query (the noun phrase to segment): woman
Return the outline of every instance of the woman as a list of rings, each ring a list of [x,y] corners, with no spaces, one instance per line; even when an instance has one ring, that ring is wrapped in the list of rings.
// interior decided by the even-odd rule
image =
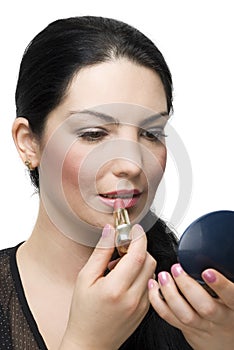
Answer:
[[[94,17],[82,17],[60,20],[51,24],[35,37],[26,50],[22,60],[16,93],[17,117],[13,126],[13,137],[20,156],[29,169],[32,182],[38,189],[40,200],[38,217],[30,238],[19,246],[1,251],[1,347],[5,349],[142,349],[221,349],[231,349],[234,341],[232,329],[234,320],[233,303],[234,285],[212,269],[203,272],[203,277],[219,296],[218,300],[212,299],[203,288],[185,274],[176,262],[176,239],[163,222],[149,211],[166,164],[166,151],[164,129],[172,109],[172,83],[170,73],[162,55],[151,41],[138,31],[123,23],[113,20]],[[132,239],[126,255],[119,257],[114,250],[115,240],[113,212],[119,200],[127,209],[133,226],[131,231]],[[154,279],[154,273],[158,275],[159,284]],[[184,299],[176,288],[176,284],[185,297]],[[159,286],[164,296],[160,297]]]

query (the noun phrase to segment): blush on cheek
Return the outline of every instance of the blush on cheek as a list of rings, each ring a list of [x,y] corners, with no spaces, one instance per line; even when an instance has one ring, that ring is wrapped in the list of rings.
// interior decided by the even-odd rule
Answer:
[[[92,165],[88,160],[87,153],[82,148],[82,146],[77,148],[75,144],[69,151],[66,155],[63,163],[62,174],[62,185],[64,194],[70,206],[76,211],[78,210],[80,212],[84,205],[88,201],[89,193],[94,191],[95,185],[95,180],[94,171]]]
[[[161,179],[164,173],[166,167],[167,155],[166,147],[161,147],[161,150],[155,156],[155,161],[152,162],[150,167],[148,171],[149,171],[149,176],[153,178],[154,179],[153,181],[159,182]]]
[[[165,145],[161,150],[159,154],[157,154],[157,159],[153,172],[156,174],[154,175],[157,180],[155,180],[159,183],[161,180],[164,174],[166,166],[167,158],[167,151]]]
[[[150,200],[152,200],[154,197],[160,183],[163,177],[166,165],[166,151],[163,155],[161,152],[160,157],[157,157],[157,161],[151,164],[150,170],[149,168],[147,174],[148,191]]]
[[[64,193],[68,201],[72,200],[72,197],[74,197],[74,190],[75,192],[79,190],[79,182],[78,184],[79,170],[81,165],[82,159],[82,157],[81,157],[71,149],[71,150],[67,153],[62,165],[62,185]]]
[[[161,165],[162,169],[165,170],[166,163],[167,159],[167,149],[165,144],[161,143],[160,148],[160,150],[158,152],[156,156],[160,165]]]

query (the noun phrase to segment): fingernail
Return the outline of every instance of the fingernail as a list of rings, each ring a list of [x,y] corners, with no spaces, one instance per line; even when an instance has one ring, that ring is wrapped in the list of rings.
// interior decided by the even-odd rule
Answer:
[[[175,264],[171,267],[171,271],[174,277],[177,277],[183,273],[183,270],[180,264]]]
[[[169,275],[168,273],[163,271],[164,272],[160,272],[158,275],[158,278],[161,285],[163,286],[167,284],[168,282],[169,284]]]
[[[107,224],[106,224],[103,229],[102,233],[102,237],[105,238],[109,236],[111,232],[111,225]]]
[[[141,225],[137,224],[135,224],[132,229],[133,229],[133,234],[132,238],[135,239],[142,237],[144,235],[144,231]]]
[[[144,233],[142,226],[138,224],[136,224],[132,227],[137,230],[141,233]]]
[[[207,282],[210,283],[214,283],[216,281],[216,277],[215,273],[211,270],[207,270],[203,272],[202,275]]]
[[[154,288],[156,284],[154,280],[152,279],[151,278],[148,282],[148,288],[149,290]]]

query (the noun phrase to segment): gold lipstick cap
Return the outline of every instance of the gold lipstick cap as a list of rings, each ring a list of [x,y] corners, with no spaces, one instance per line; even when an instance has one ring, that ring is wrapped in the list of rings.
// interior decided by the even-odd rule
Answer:
[[[122,199],[117,199],[115,202],[113,216],[114,214],[114,220],[116,232],[115,241],[116,247],[118,251],[121,256],[127,253],[128,248],[131,241],[131,236],[130,232],[132,226],[131,226],[127,210]]]

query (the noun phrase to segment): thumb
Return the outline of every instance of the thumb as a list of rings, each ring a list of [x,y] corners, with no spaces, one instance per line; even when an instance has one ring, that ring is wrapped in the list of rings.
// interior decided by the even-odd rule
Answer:
[[[88,261],[84,267],[83,270],[86,276],[89,276],[89,282],[92,283],[96,281],[99,277],[103,276],[104,273],[112,256],[115,246],[115,229],[111,225],[107,224],[103,229],[101,237]]]

